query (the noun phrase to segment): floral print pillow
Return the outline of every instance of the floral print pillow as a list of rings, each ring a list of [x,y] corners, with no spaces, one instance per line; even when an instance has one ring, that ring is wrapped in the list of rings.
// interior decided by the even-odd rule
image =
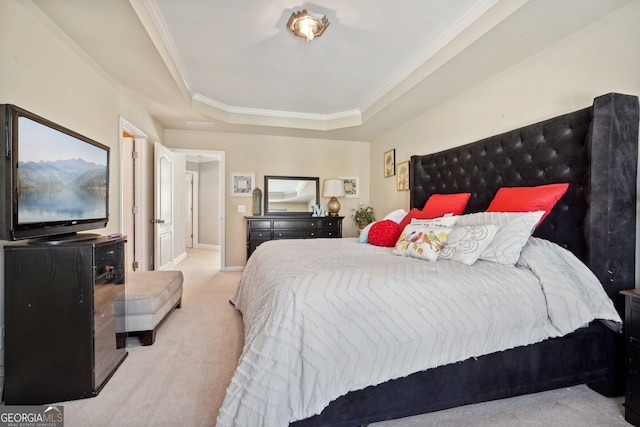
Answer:
[[[432,261],[437,261],[439,253],[444,247],[448,237],[457,219],[454,215],[430,220],[413,220],[411,224],[407,225],[402,232],[395,245],[392,253],[396,255],[407,256]]]

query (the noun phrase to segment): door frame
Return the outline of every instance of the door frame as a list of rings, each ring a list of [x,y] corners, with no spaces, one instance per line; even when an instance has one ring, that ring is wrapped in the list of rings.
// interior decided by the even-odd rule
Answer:
[[[170,148],[171,151],[187,155],[193,155],[211,158],[211,160],[218,160],[219,164],[219,170],[218,181],[220,187],[218,193],[219,194],[218,201],[220,208],[219,228],[220,232],[220,252],[221,270],[225,272],[226,262],[225,264],[226,233],[226,207],[225,198],[226,192],[225,151],[192,149],[186,149]]]
[[[192,231],[193,235],[192,240],[192,248],[198,248],[198,239],[199,207],[199,172],[187,170],[186,174],[192,176],[192,185],[193,193],[191,198],[192,202],[191,209],[192,207],[191,221],[192,219]]]
[[[147,193],[148,183],[148,146],[148,135],[126,119],[120,115],[119,120],[119,166],[118,170],[119,176],[119,213],[120,217],[119,226],[119,231],[124,233],[124,219],[125,211],[131,209],[124,199],[125,192],[124,188],[125,184],[130,184],[124,182],[124,173],[125,155],[130,157],[131,153],[125,153],[124,133],[132,134],[136,144],[136,151],[138,152],[134,192],[136,197],[137,211],[135,223],[135,236],[128,236],[127,244],[135,245],[135,251],[138,264],[137,271],[144,271],[149,270],[149,229],[144,226],[148,221],[149,215],[148,204],[143,195]],[[135,260],[126,260],[128,267]]]

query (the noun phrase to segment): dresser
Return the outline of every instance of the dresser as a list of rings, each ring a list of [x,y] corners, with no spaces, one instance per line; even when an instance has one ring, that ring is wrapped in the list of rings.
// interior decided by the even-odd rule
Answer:
[[[620,292],[625,296],[625,311],[624,328],[625,334],[626,356],[625,402],[625,420],[636,426],[640,426],[640,289],[632,289]]]
[[[344,217],[338,216],[322,217],[300,216],[271,215],[267,216],[249,216],[245,217],[247,222],[247,259],[260,244],[266,241],[280,239],[321,238],[338,238],[342,237],[342,221]]]

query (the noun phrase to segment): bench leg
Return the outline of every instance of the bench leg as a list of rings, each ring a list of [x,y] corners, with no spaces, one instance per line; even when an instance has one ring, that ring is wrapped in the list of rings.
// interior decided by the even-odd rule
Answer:
[[[126,346],[126,340],[127,334],[125,333],[116,333],[116,348],[118,349],[125,348]]]
[[[142,331],[136,333],[142,346],[146,346],[151,345],[155,342],[155,337],[156,333],[155,328],[154,330]]]
[[[126,333],[116,333],[116,340],[117,348],[124,348],[126,345],[126,336],[137,336],[142,346],[148,346],[154,344],[156,334],[156,330],[164,321],[168,317],[168,313],[153,330],[141,331],[137,331]],[[180,298],[174,306],[174,309],[181,308],[182,299]]]

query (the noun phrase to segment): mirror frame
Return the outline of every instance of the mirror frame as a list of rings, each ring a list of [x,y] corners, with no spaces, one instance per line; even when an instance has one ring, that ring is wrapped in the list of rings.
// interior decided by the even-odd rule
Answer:
[[[280,211],[273,212],[269,211],[269,188],[268,183],[270,179],[289,180],[299,180],[315,182],[316,199],[314,204],[319,205],[320,203],[320,196],[319,177],[284,176],[264,175],[264,208],[265,216],[312,216],[312,212],[278,212]]]

